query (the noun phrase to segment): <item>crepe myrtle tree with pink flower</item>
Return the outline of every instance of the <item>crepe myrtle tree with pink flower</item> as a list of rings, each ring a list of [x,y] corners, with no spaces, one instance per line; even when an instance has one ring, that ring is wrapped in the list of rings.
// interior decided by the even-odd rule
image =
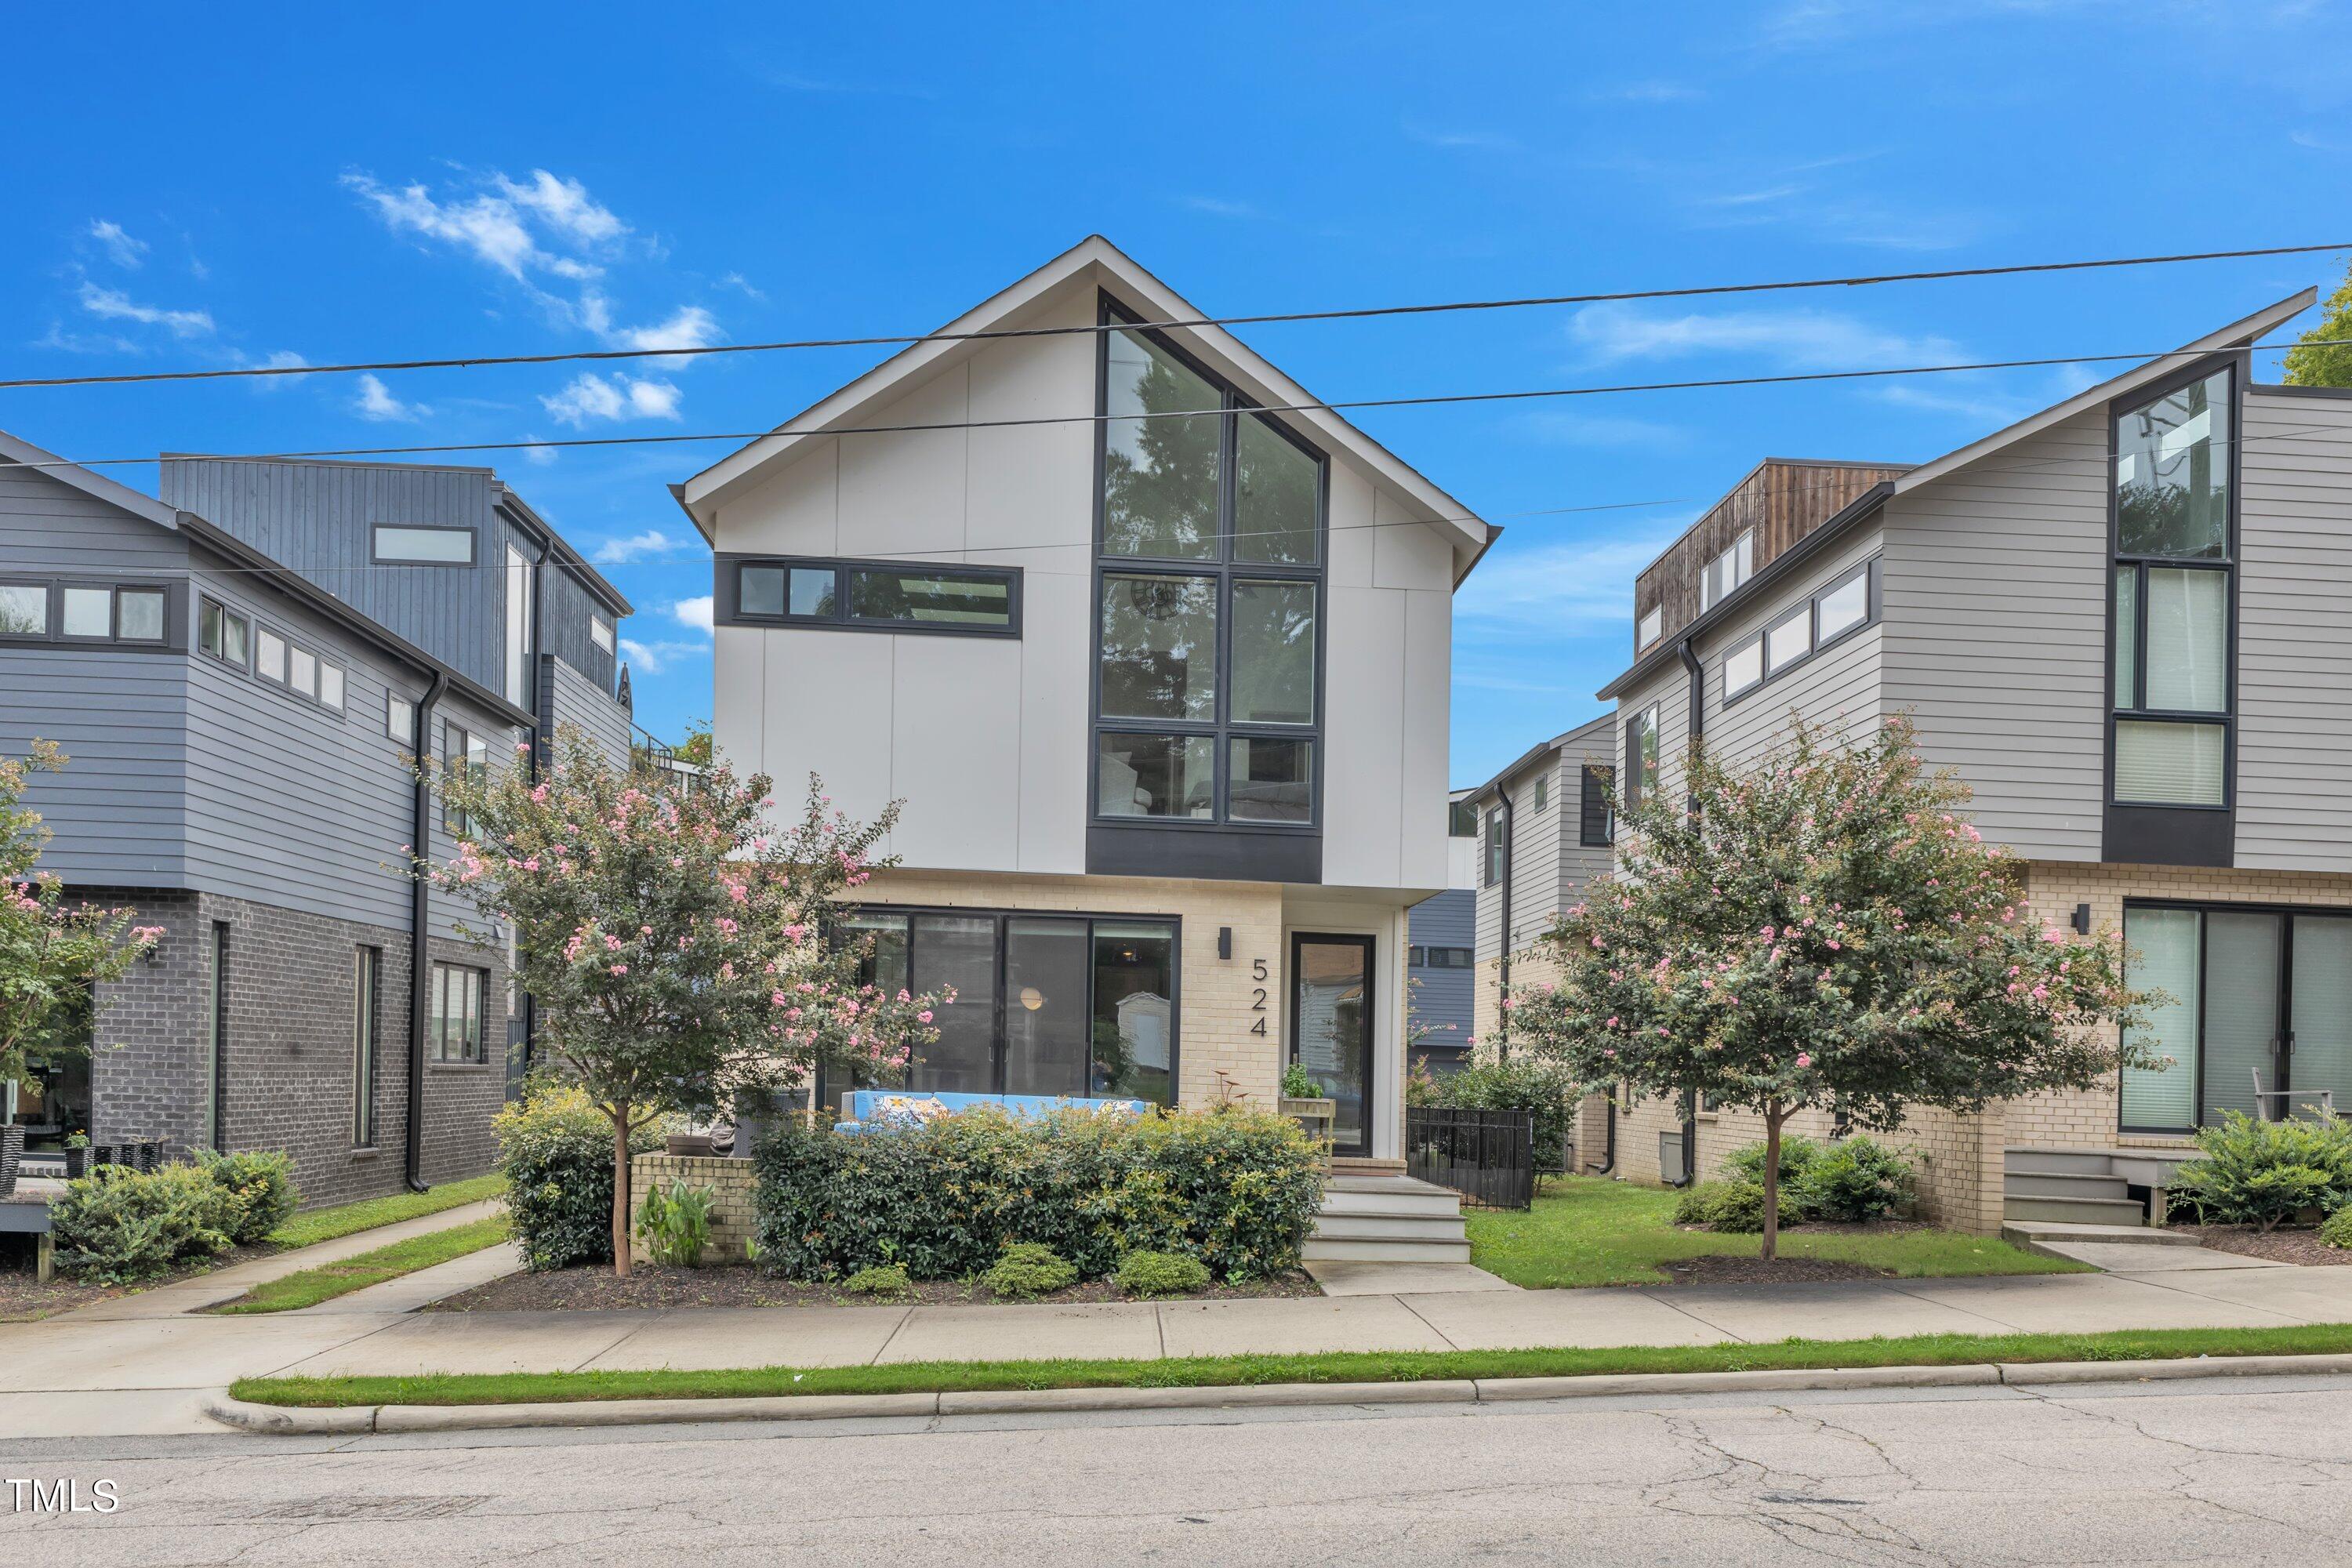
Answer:
[[[95,984],[120,978],[138,956],[151,950],[164,932],[161,926],[136,925],[133,909],[68,900],[58,878],[37,868],[38,858],[52,837],[38,814],[22,804],[23,795],[36,773],[62,771],[68,760],[56,743],[35,739],[23,757],[0,757],[0,1087],[24,1074],[27,1054],[79,1054],[84,1048],[65,1025],[89,1004]]]
[[[469,900],[484,918],[513,928],[520,984],[534,999],[538,1037],[557,1069],[577,1081],[613,1125],[614,1271],[628,1274],[630,1133],[667,1111],[699,1114],[805,1087],[821,1064],[888,1080],[901,1075],[914,1050],[936,1040],[935,1011],[953,997],[883,991],[861,977],[872,944],[845,939],[840,901],[895,861],[874,855],[898,814],[896,802],[873,822],[860,825],[832,806],[814,776],[797,823],[772,826],[771,780],[716,766],[686,789],[646,766],[617,767],[583,736],[563,731],[538,778],[522,745],[508,768],[427,770],[449,819],[467,825],[456,854],[446,861],[415,858],[414,873]]]
[[[1793,719],[1770,753],[1736,771],[1696,748],[1683,759],[1687,797],[1655,789],[1622,813],[1618,874],[1565,913],[1544,939],[1559,960],[1557,982],[1518,989],[1509,997],[1514,1041],[1568,1066],[1588,1085],[1624,1080],[1647,1096],[1689,1095],[1762,1115],[1766,1131],[1763,1258],[1777,1255],[1780,1144],[1784,1123],[1808,1107],[1843,1110],[1863,1128],[1894,1130],[1916,1105],[1972,1114],[1995,1100],[2052,1089],[2087,1088],[2116,1072],[2119,1055],[2107,1026],[2135,1022],[2139,1000],[2124,988],[2122,941],[2111,932],[2074,940],[2023,905],[2021,868],[1967,820],[1968,789],[1950,773],[1923,767],[1907,718],[1892,717],[1873,734],[1844,738]]]

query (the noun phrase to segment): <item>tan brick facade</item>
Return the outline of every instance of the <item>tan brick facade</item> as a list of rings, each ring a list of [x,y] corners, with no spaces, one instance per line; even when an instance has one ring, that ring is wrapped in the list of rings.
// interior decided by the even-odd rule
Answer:
[[[709,1242],[702,1259],[705,1266],[740,1265],[749,1261],[745,1244],[754,1236],[755,1162],[746,1159],[649,1153],[634,1156],[630,1168],[630,1190],[636,1203],[656,1187],[666,1192],[674,1180],[711,1193],[714,1200],[710,1221]],[[633,1215],[631,1250],[633,1263],[651,1262],[644,1238],[635,1236]]]

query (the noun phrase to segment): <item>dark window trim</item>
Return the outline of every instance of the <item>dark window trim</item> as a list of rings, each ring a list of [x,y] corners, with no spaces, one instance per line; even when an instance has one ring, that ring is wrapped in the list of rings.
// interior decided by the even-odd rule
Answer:
[[[1615,810],[1608,796],[1614,786],[1616,770],[1612,764],[1587,762],[1580,769],[1580,846],[1583,847],[1607,847],[1614,844]]]
[[[800,627],[897,635],[950,636],[1018,640],[1024,633],[1024,569],[1016,566],[986,566],[945,560],[877,559],[722,552],[717,556],[714,584],[715,624],[762,627]],[[849,574],[859,570],[947,575],[1007,584],[1008,625],[1002,626],[855,617],[849,611]],[[829,570],[835,574],[835,611],[828,616],[757,615],[741,610],[740,577],[746,567]]]
[[[912,919],[922,916],[992,920],[995,922],[992,1083],[1004,1083],[1010,1047],[1005,1030],[1007,921],[1014,920],[1056,920],[1086,926],[1088,949],[1086,1012],[1087,1022],[1087,1095],[1073,1098],[1113,1098],[1093,1095],[1093,1030],[1096,981],[1092,952],[1098,923],[1160,923],[1171,927],[1170,1041],[1170,1095],[1172,1105],[1182,1105],[1182,999],[1184,960],[1184,918],[1181,915],[1095,910],[1031,909],[923,904],[871,903],[843,906],[844,915],[908,917],[908,988],[919,994],[924,988],[915,958]],[[819,1095],[824,1094],[820,1074]],[[989,1092],[1014,1092],[1000,1089]]]
[[[427,999],[437,996],[442,1005],[440,1031],[427,1039],[428,1062],[435,1067],[482,1067],[489,1064],[488,1039],[489,1027],[490,971],[484,966],[446,960],[432,959]],[[474,976],[480,986],[475,1016],[477,1026],[476,1037],[469,1041],[463,1037],[461,1025],[458,1045],[462,1054],[455,1056],[445,1054],[449,1042],[451,1016],[447,1010],[447,978],[459,973]],[[428,1008],[427,1025],[430,1031],[431,1016]]]
[[[1105,292],[1097,295],[1097,324],[1129,330],[1149,340],[1220,391],[1219,548],[1207,559],[1108,554],[1104,549],[1107,511],[1104,486],[1109,430],[1108,363],[1112,331],[1096,333],[1092,591],[1087,773],[1089,833],[1251,833],[1320,838],[1328,767],[1326,675],[1330,637],[1328,593],[1330,458],[1270,413],[1242,395],[1230,381],[1159,331],[1148,328]],[[1168,721],[1105,716],[1102,710],[1102,605],[1107,575],[1202,576],[1214,580],[1217,615],[1215,714],[1209,721]],[[1305,582],[1315,585],[1315,637],[1311,723],[1280,724],[1232,719],[1234,586],[1247,582]],[[1318,464],[1315,561],[1310,564],[1242,561],[1234,551],[1239,419],[1255,416]],[[1207,735],[1217,738],[1213,758],[1213,815],[1209,819],[1105,815],[1100,808],[1099,737],[1105,733]],[[1312,743],[1308,819],[1303,823],[1273,823],[1230,816],[1231,742],[1234,738],[1294,739]]]
[[[1491,888],[1499,886],[1508,878],[1511,846],[1509,832],[1509,808],[1506,800],[1489,808],[1484,817],[1481,843],[1480,874],[1482,887]]]
[[[216,664],[238,670],[251,677],[253,666],[255,617],[248,612],[234,608],[215,595],[199,593],[192,642],[200,656]],[[242,622],[246,628],[246,647],[242,660],[232,660],[223,653],[215,653],[204,647],[201,627],[203,610],[208,605],[219,610],[225,618],[233,617]]]
[[[1300,952],[1306,942],[1361,948],[1363,954],[1364,993],[1361,1026],[1364,1037],[1364,1071],[1359,1120],[1362,1133],[1361,1143],[1333,1150],[1340,1155],[1370,1156],[1374,1146],[1379,1110],[1376,1089],[1379,1078],[1377,997],[1381,984],[1377,963],[1376,938],[1370,934],[1295,931],[1289,934],[1287,985],[1288,1037],[1280,1058],[1286,1067],[1297,1061],[1304,999],[1299,981],[1301,973]]]
[[[455,776],[458,770],[467,765],[467,758],[476,741],[482,742],[486,763],[488,739],[457,720],[445,717],[440,721],[440,770],[445,779]],[[444,797],[440,817],[443,832],[461,839],[471,833],[470,818]]]
[[[470,526],[374,521],[370,524],[370,563],[436,568],[468,569],[479,564],[480,542],[478,531]],[[465,561],[423,560],[409,556],[383,554],[379,547],[380,533],[385,530],[416,532],[463,533],[468,538],[468,554]]]
[[[281,624],[247,615],[248,675],[256,683],[339,721],[348,719],[352,691],[352,665],[342,657],[329,657],[310,639],[286,629]],[[319,671],[331,667],[341,672],[344,686],[344,701],[341,706],[330,704],[315,692],[305,693],[294,686],[291,678],[293,658],[297,650],[310,657]],[[279,640],[286,648],[286,671],[283,677],[271,677],[262,670],[258,640],[265,632]],[[323,681],[314,678],[314,685],[323,688]]]
[[[2218,912],[2277,915],[2285,918],[2281,930],[2281,953],[2277,1018],[2283,1031],[2291,1016],[2293,918],[2298,915],[2339,919],[2352,918],[2352,905],[2277,903],[2261,900],[2214,900],[2129,897],[2122,902],[2126,918],[2133,910],[2169,910],[2195,911],[2201,916]],[[2200,993],[2196,1021],[2197,1074],[2192,1094],[2192,1118],[2201,1113],[2205,1105],[2205,984],[2208,961],[2207,945],[2210,922],[2200,920],[2199,933]],[[2119,1063],[2115,1079],[2117,1099],[2117,1130],[2120,1133],[2192,1138],[2200,1122],[2183,1127],[2125,1124],[2122,1120],[2123,1066]],[[2288,1068],[2273,1089],[2292,1092],[2293,1050],[2285,1052]]]
[[[1549,805],[1549,773],[1546,771],[1537,773],[1531,782],[1530,812],[1538,814],[1548,809]]]
[[[1620,774],[1622,801],[1628,811],[1637,806],[1644,795],[1644,760],[1642,754],[1641,738],[1644,732],[1655,738],[1661,784],[1665,759],[1659,727],[1660,704],[1654,700],[1634,710],[1622,726],[1625,754]]]
[[[352,1150],[371,1150],[376,1146],[378,1129],[375,1102],[375,1079],[382,1044],[380,1001],[383,949],[362,943],[354,950],[353,1096]]]
[[[2242,572],[2241,529],[2243,438],[2250,359],[2246,350],[2228,350],[2208,356],[2105,405],[2107,566],[2102,584],[2105,633],[2102,669],[2105,710],[2102,859],[2106,862],[2229,867],[2234,864]],[[2220,370],[2229,377],[2228,502],[2221,557],[2179,558],[2126,553],[2120,550],[2120,499],[2116,479],[2119,418],[2206,378]],[[2225,707],[2221,712],[2185,716],[2172,710],[2117,710],[2115,675],[2116,631],[2115,567],[2131,563],[2138,567],[2136,593],[2136,694],[2144,696],[2147,653],[2147,570],[2149,563],[2228,571]],[[2117,720],[2192,720],[2223,727],[2222,802],[2218,805],[2118,801],[2115,785]]]
[[[1717,661],[1721,709],[1729,710],[1770,684],[1799,670],[1812,660],[1881,624],[1883,609],[1881,557],[1875,554],[1835,574],[1809,594],[1801,605],[1792,605],[1755,632],[1729,645]],[[1864,616],[1859,622],[1824,639],[1821,631],[1821,601],[1859,578],[1866,579]],[[1766,640],[1769,631],[1794,618],[1800,612],[1811,616],[1811,644],[1807,651],[1774,670],[1769,667]],[[1728,682],[1729,655],[1752,644],[1759,648],[1759,679],[1734,692]]]

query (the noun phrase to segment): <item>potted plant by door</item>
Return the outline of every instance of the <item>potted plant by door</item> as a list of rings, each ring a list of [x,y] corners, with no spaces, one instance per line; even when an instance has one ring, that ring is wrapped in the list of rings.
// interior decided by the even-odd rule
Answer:
[[[67,1180],[78,1179],[88,1174],[92,1156],[90,1141],[86,1131],[76,1131],[66,1135],[63,1144],[64,1172]]]
[[[1295,1061],[1288,1065],[1282,1077],[1279,1106],[1281,1114],[1298,1122],[1310,1138],[1328,1145],[1337,1108],[1335,1100],[1323,1095],[1320,1087],[1302,1065]]]

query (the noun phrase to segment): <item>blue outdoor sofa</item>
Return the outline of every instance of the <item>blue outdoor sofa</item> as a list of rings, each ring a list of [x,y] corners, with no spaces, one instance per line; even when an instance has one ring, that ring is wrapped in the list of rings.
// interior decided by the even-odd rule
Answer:
[[[982,1105],[998,1107],[1015,1118],[1034,1117],[1060,1110],[1114,1110],[1141,1116],[1151,1108],[1143,1100],[1032,1095],[913,1091],[903,1089],[862,1089],[850,1092],[842,1103],[845,1119],[835,1125],[837,1132],[858,1133],[868,1131],[865,1121],[877,1113],[887,1100],[937,1101],[954,1112]]]

